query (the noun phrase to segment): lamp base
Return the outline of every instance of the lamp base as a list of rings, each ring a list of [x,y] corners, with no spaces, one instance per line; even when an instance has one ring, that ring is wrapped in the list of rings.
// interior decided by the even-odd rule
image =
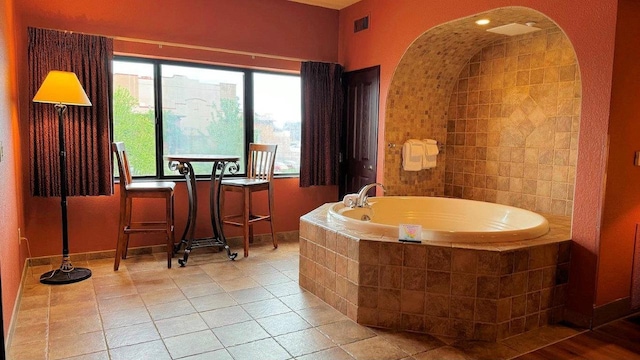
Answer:
[[[84,268],[74,268],[69,271],[64,271],[61,269],[56,269],[45,273],[41,275],[40,282],[44,284],[55,285],[61,285],[73,283],[82,281],[91,277],[92,274],[90,269]]]

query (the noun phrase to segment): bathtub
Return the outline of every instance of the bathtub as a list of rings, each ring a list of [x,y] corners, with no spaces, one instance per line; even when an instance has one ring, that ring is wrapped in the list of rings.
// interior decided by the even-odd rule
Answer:
[[[505,242],[532,239],[546,234],[549,230],[549,224],[546,218],[534,212],[510,206],[492,203],[452,198],[387,196],[369,198],[370,207],[358,208],[350,208],[341,203],[332,204],[327,213],[328,221],[339,223],[349,230],[398,238],[399,232],[399,224],[413,224],[422,226],[422,242],[480,243],[485,242]]]

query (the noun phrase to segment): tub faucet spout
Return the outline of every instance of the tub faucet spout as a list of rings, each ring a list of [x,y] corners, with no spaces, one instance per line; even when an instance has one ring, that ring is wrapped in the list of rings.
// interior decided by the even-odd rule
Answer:
[[[359,190],[357,197],[355,206],[358,207],[366,207],[369,205],[368,202],[368,198],[367,194],[372,187],[378,186],[382,188],[384,193],[386,190],[383,184],[379,183],[372,183],[364,186]]]

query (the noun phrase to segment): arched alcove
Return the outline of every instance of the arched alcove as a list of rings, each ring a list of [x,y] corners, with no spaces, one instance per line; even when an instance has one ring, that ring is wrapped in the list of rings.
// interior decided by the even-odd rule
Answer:
[[[525,7],[508,7],[493,10],[443,24],[426,31],[407,49],[394,73],[389,90],[386,107],[384,181],[388,195],[450,196],[505,204],[557,215],[568,215],[572,213],[581,101],[581,81],[575,52],[568,38],[554,22],[539,12]],[[438,157],[438,167],[416,172],[402,171],[401,145],[410,138],[422,139],[430,138],[447,145]],[[486,29],[512,23],[524,24],[532,21],[541,30],[524,35],[508,36],[487,32]],[[480,26],[474,22],[481,18],[491,19],[490,25]]]

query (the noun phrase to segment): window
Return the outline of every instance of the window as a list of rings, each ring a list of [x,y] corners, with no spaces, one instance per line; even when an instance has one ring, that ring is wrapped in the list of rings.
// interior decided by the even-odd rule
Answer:
[[[114,75],[113,80],[114,87],[113,102],[114,119],[113,134],[114,141],[121,141],[125,143],[131,168],[132,176],[156,176],[157,172],[156,165],[155,112],[154,65],[147,63],[114,61],[113,68]]]
[[[263,143],[278,144],[275,165],[275,173],[290,173],[299,174],[300,164],[301,118],[301,88],[300,77],[296,76],[266,73],[253,73],[254,123],[254,137],[256,142]]]
[[[264,72],[244,69],[129,58],[115,58],[114,63],[114,141],[124,141],[127,148],[134,176],[164,177],[178,175],[167,168],[162,156],[170,154],[214,154],[235,155],[240,157],[240,173],[244,173],[244,166],[249,142],[278,144],[275,170],[276,174],[298,174],[300,165],[301,112],[300,77],[295,75]],[[208,175],[211,171],[211,164],[193,163],[196,175]],[[160,115],[156,109],[162,109]]]

